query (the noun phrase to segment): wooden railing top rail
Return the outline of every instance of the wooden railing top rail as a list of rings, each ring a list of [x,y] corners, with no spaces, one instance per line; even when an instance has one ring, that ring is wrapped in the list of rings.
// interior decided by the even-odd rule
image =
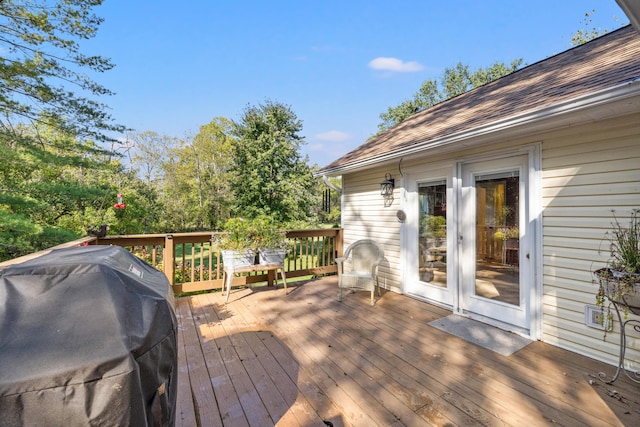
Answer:
[[[326,229],[310,229],[288,230],[286,232],[286,237],[290,238],[303,237],[328,236],[337,235],[341,229],[337,228],[328,228]]]
[[[166,237],[171,236],[175,244],[209,242],[213,236],[223,232],[186,232],[184,233],[169,233],[118,235],[109,235],[101,238],[93,237],[85,237],[50,248],[10,260],[0,262],[0,270],[9,266],[16,264],[45,255],[56,249],[87,245],[105,244],[128,247],[133,246],[145,246],[149,245],[158,246],[164,246]],[[339,234],[342,229],[336,228],[330,228],[326,229],[309,229],[289,230],[285,231],[288,238],[292,238],[330,236]]]
[[[120,235],[109,235],[101,238],[97,238],[97,244],[110,244],[122,246],[163,245],[166,237],[170,235],[176,244],[198,242],[205,242],[210,241],[213,236],[225,233],[218,231],[203,231],[199,232],[194,232],[154,234]],[[290,238],[305,237],[330,236],[338,234],[341,229],[337,228],[324,228],[320,229],[308,229],[286,230],[286,236]]]
[[[215,247],[213,237],[224,232],[187,232],[189,233],[120,235],[111,235],[99,238],[95,237],[84,237],[52,248],[0,263],[0,269],[42,256],[56,249],[90,245],[111,245],[124,247],[162,271],[167,277],[175,292],[190,292],[223,288],[220,248]],[[337,268],[333,260],[343,254],[342,228],[332,228],[330,229],[307,229],[286,231],[286,236],[290,239],[291,249],[285,260],[285,269],[289,278],[299,277],[303,278],[315,275],[337,273]],[[233,283],[241,286],[265,282],[270,285],[275,282],[275,274],[269,271],[235,277]]]

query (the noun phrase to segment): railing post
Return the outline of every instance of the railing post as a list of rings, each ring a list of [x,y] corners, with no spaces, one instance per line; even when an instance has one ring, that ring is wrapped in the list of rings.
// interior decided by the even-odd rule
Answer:
[[[338,258],[343,256],[344,252],[343,240],[344,230],[343,228],[339,228],[338,230],[337,228],[337,233],[335,239],[335,253],[336,251],[335,257]],[[335,258],[333,259],[334,263],[335,263]]]
[[[165,237],[164,247],[163,254],[163,268],[164,272],[168,279],[170,284],[173,286],[175,281],[174,266],[174,243],[172,234],[166,234]]]
[[[86,237],[57,246],[56,248],[72,247],[89,244],[113,245],[123,247],[131,251],[136,247],[152,247],[151,261],[153,266],[161,269],[176,292],[191,292],[212,289],[218,289],[223,287],[222,263],[220,259],[220,249],[213,246],[208,268],[211,272],[208,278],[196,277],[193,269],[206,265],[202,255],[205,248],[200,246],[200,257],[192,250],[180,264],[189,263],[189,275],[176,276],[176,258],[180,248],[175,245],[191,245],[200,244],[212,241],[211,232],[194,232],[192,233],[167,233],[132,235],[106,236],[102,238]],[[286,274],[290,279],[315,275],[333,274],[337,272],[335,258],[344,255],[344,230],[340,228],[329,229],[287,230],[287,235],[296,249],[285,259]],[[247,284],[267,280],[272,287],[277,281],[277,272],[272,269],[266,273],[244,278]],[[0,270],[14,264],[35,258],[51,251],[51,249],[0,263]],[[161,252],[154,256],[156,249]]]

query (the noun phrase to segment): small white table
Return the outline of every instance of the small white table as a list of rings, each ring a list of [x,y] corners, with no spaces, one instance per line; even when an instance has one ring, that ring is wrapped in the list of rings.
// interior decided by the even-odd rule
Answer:
[[[275,277],[277,283],[277,271],[280,270],[281,277],[284,285],[285,295],[287,294],[287,290],[286,277],[284,269],[284,263],[280,264],[256,264],[248,266],[239,267],[231,266],[229,267],[225,265],[223,271],[224,283],[226,283],[226,294],[225,305],[228,301],[234,273],[251,272],[255,272],[269,270],[275,270]]]

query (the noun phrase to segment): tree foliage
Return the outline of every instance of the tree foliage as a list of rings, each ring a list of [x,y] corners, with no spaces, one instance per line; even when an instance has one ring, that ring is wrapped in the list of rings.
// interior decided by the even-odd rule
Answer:
[[[233,123],[228,119],[219,116],[206,125],[201,126],[198,135],[176,142],[173,148],[164,150],[163,154],[161,194],[165,210],[168,229],[175,230],[208,230],[220,228],[229,217],[232,194],[229,188],[229,170],[231,166],[232,136]]]
[[[138,172],[140,177],[150,185],[158,187],[164,179],[164,165],[177,143],[177,139],[166,135],[161,135],[152,131],[145,131],[143,132],[130,132],[127,136],[127,142],[131,149],[131,164]]]
[[[3,160],[0,164],[0,260],[12,258],[72,240],[103,224],[109,224],[109,234],[128,234],[220,229],[232,213],[256,216],[265,212],[279,221],[305,220],[316,204],[312,171],[298,151],[303,141],[299,135],[302,125],[289,107],[274,103],[248,108],[239,124],[220,116],[201,127],[197,135],[180,139],[152,132],[130,133],[124,145],[111,136],[125,131],[106,112],[106,106],[96,100],[112,93],[86,75],[110,70],[113,66],[107,58],[81,53],[81,42],[94,36],[102,20],[91,12],[103,0],[0,0],[0,156]],[[123,194],[125,209],[116,209],[117,194]]]
[[[258,106],[247,106],[239,122],[235,123],[235,140],[233,148],[233,160],[231,186],[234,196],[234,210],[237,215],[252,217],[263,215],[269,216],[282,223],[305,219],[311,214],[310,207],[314,200],[314,180],[307,159],[302,159],[299,150],[304,141],[299,133],[302,129],[302,123],[288,106],[275,102],[268,101]]]
[[[94,37],[102,20],[92,13],[92,8],[101,4],[103,0],[71,0],[57,1],[35,0],[27,1],[1,0],[0,8],[0,137],[7,139],[19,137],[15,132],[17,124],[35,123],[58,129],[65,133],[100,141],[111,140],[107,133],[112,131],[119,132],[124,130],[122,126],[114,124],[110,115],[106,113],[106,106],[94,98],[110,95],[110,91],[87,76],[84,71],[101,72],[111,69],[113,65],[109,60],[100,56],[86,55],[80,51],[80,41]]]
[[[224,117],[216,117],[209,123],[200,127],[198,134],[180,139],[149,132],[129,134],[132,164],[141,179],[157,190],[162,211],[157,225],[171,231],[220,230],[229,218],[235,215],[254,218],[265,214],[280,222],[305,221],[311,214],[320,217],[319,208],[322,203],[314,198],[320,193],[306,159],[300,158],[299,149],[302,139],[299,135],[301,123],[290,108],[280,104],[271,102],[257,107],[248,107],[238,124]]]
[[[150,224],[157,215],[157,197],[152,189],[147,186],[130,171],[126,171],[114,153],[101,149],[91,142],[83,142],[57,129],[52,129],[41,125],[37,127],[18,126],[16,130],[24,141],[35,141],[36,137],[47,144],[14,144],[0,140],[0,155],[4,159],[0,166],[0,259],[6,259],[49,247],[85,235],[88,228],[96,228],[102,224],[109,224],[114,233],[149,231]],[[113,209],[117,193],[123,193],[128,196],[126,213]]]
[[[395,126],[410,116],[450,98],[457,96],[470,90],[488,83],[513,72],[519,68],[523,61],[522,59],[513,60],[509,66],[502,62],[497,62],[485,69],[481,67],[474,71],[470,70],[468,65],[460,63],[451,68],[446,68],[444,73],[439,82],[434,79],[426,80],[415,95],[410,99],[403,102],[395,107],[389,107],[385,113],[379,114],[382,121],[378,126],[381,133]]]
[[[198,210],[199,224],[210,229],[218,229],[229,218],[233,196],[230,187],[230,170],[233,163],[232,155],[233,141],[233,121],[222,117],[216,117],[208,124],[200,127],[199,133],[194,137],[191,147],[191,151],[194,161],[195,182],[197,186],[198,204]]]
[[[570,42],[571,46],[578,46],[603,35],[607,34],[610,30],[599,28],[593,24],[593,17],[596,13],[595,8],[589,12],[586,12],[582,21],[584,28],[577,31],[573,34]],[[613,18],[618,22],[618,18]]]

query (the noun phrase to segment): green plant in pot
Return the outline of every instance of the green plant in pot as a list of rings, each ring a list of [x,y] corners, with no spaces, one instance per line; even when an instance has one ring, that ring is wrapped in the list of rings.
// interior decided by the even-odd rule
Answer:
[[[257,232],[256,241],[259,254],[259,263],[269,265],[279,265],[283,264],[288,248],[289,243],[287,239],[285,230],[273,219],[263,215],[256,218],[254,222]]]
[[[501,227],[499,230],[494,233],[494,238],[498,240],[519,239],[519,228],[514,226],[508,227],[504,226],[506,227]]]
[[[606,307],[607,318],[611,319],[611,302],[624,310],[625,319],[629,311],[640,316],[640,209],[633,209],[631,215],[628,226],[622,226],[615,215],[611,230],[607,232],[607,239],[610,244],[610,259],[607,266],[593,272],[599,281],[599,287],[595,302],[603,309]]]
[[[255,262],[255,252],[258,244],[257,241],[258,230],[253,220],[241,218],[231,218],[224,224],[224,232],[216,237],[215,242],[222,252],[223,263],[228,266],[232,266],[236,268],[253,265]]]

